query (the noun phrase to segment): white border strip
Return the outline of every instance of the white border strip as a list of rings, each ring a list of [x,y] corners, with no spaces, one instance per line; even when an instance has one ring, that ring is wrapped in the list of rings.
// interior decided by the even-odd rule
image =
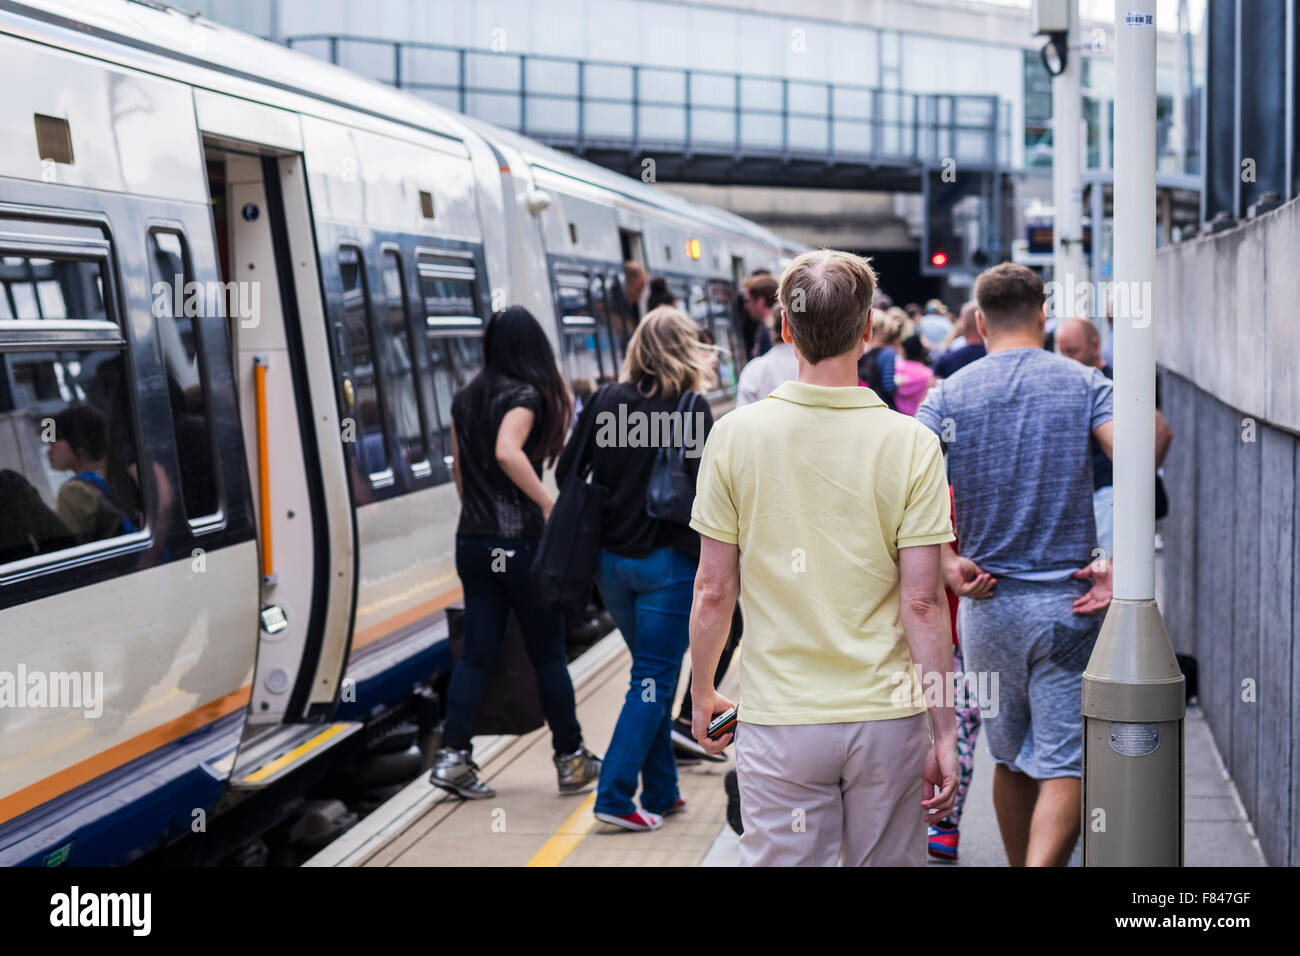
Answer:
[[[301,865],[305,867],[321,867],[358,866],[378,852],[394,837],[427,812],[452,795],[431,785],[423,770],[418,777],[337,839]],[[576,691],[609,663],[625,651],[626,645],[618,630],[614,630],[582,654],[569,665],[570,677]],[[519,737],[505,735],[474,738],[473,744],[476,761],[485,767],[503,753]]]

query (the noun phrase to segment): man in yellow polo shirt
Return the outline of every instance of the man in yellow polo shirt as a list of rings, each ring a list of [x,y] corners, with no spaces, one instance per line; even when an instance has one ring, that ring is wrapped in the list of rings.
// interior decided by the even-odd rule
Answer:
[[[733,735],[711,742],[704,731],[712,716],[732,705],[711,686],[739,585],[746,619],[736,750],[743,823],[741,865],[924,865],[927,821],[942,819],[954,800],[957,777],[955,717],[950,693],[922,693],[922,688],[951,688],[952,646],[948,612],[940,584],[939,545],[952,540],[947,484],[938,438],[914,420],[889,410],[872,390],[858,386],[857,361],[871,336],[870,308],[877,278],[865,258],[823,249],[796,258],[780,281],[781,337],[796,349],[800,376],[757,403],[736,409],[715,424],[703,452],[691,525],[703,541],[690,624],[695,736],[711,753],[720,752]]]

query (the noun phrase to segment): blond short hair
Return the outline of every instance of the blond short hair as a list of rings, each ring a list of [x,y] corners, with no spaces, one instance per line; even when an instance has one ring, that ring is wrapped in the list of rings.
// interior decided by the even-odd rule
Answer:
[[[661,306],[650,311],[637,326],[628,344],[619,381],[633,383],[645,397],[666,397],[678,395],[688,390],[698,391],[712,374],[712,361],[710,349],[700,342],[696,323],[680,310],[670,306]]]
[[[802,254],[793,261],[782,276],[779,297],[795,346],[807,361],[814,364],[852,350],[861,339],[870,317],[878,277],[866,258],[838,250],[823,249]]]

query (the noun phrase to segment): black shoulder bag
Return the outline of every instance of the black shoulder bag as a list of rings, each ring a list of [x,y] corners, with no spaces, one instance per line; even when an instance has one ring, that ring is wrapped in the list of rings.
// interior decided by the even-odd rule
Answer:
[[[682,394],[677,405],[675,416],[680,427],[676,437],[680,440],[657,451],[647,489],[646,509],[650,517],[676,524],[689,526],[695,494],[695,483],[687,473],[685,452],[686,414],[693,414],[697,394],[688,390]]]
[[[592,433],[603,388],[592,397],[593,412],[575,450],[573,466],[565,476],[558,476],[560,492],[542,534],[530,574],[538,598],[544,605],[575,609],[585,606],[595,574],[601,538],[601,518],[606,489],[582,477],[583,463],[590,460]]]

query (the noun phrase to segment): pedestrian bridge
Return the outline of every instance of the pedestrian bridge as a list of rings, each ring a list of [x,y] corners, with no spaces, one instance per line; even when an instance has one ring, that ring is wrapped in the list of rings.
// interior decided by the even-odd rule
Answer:
[[[449,108],[519,132],[627,175],[644,178],[651,167],[655,179],[726,185],[819,187],[921,192],[924,169],[952,161],[964,169],[1006,169],[1010,162],[1010,106],[994,95],[914,93],[856,85],[463,48],[430,43],[323,34],[287,38],[288,46],[414,93]]]

